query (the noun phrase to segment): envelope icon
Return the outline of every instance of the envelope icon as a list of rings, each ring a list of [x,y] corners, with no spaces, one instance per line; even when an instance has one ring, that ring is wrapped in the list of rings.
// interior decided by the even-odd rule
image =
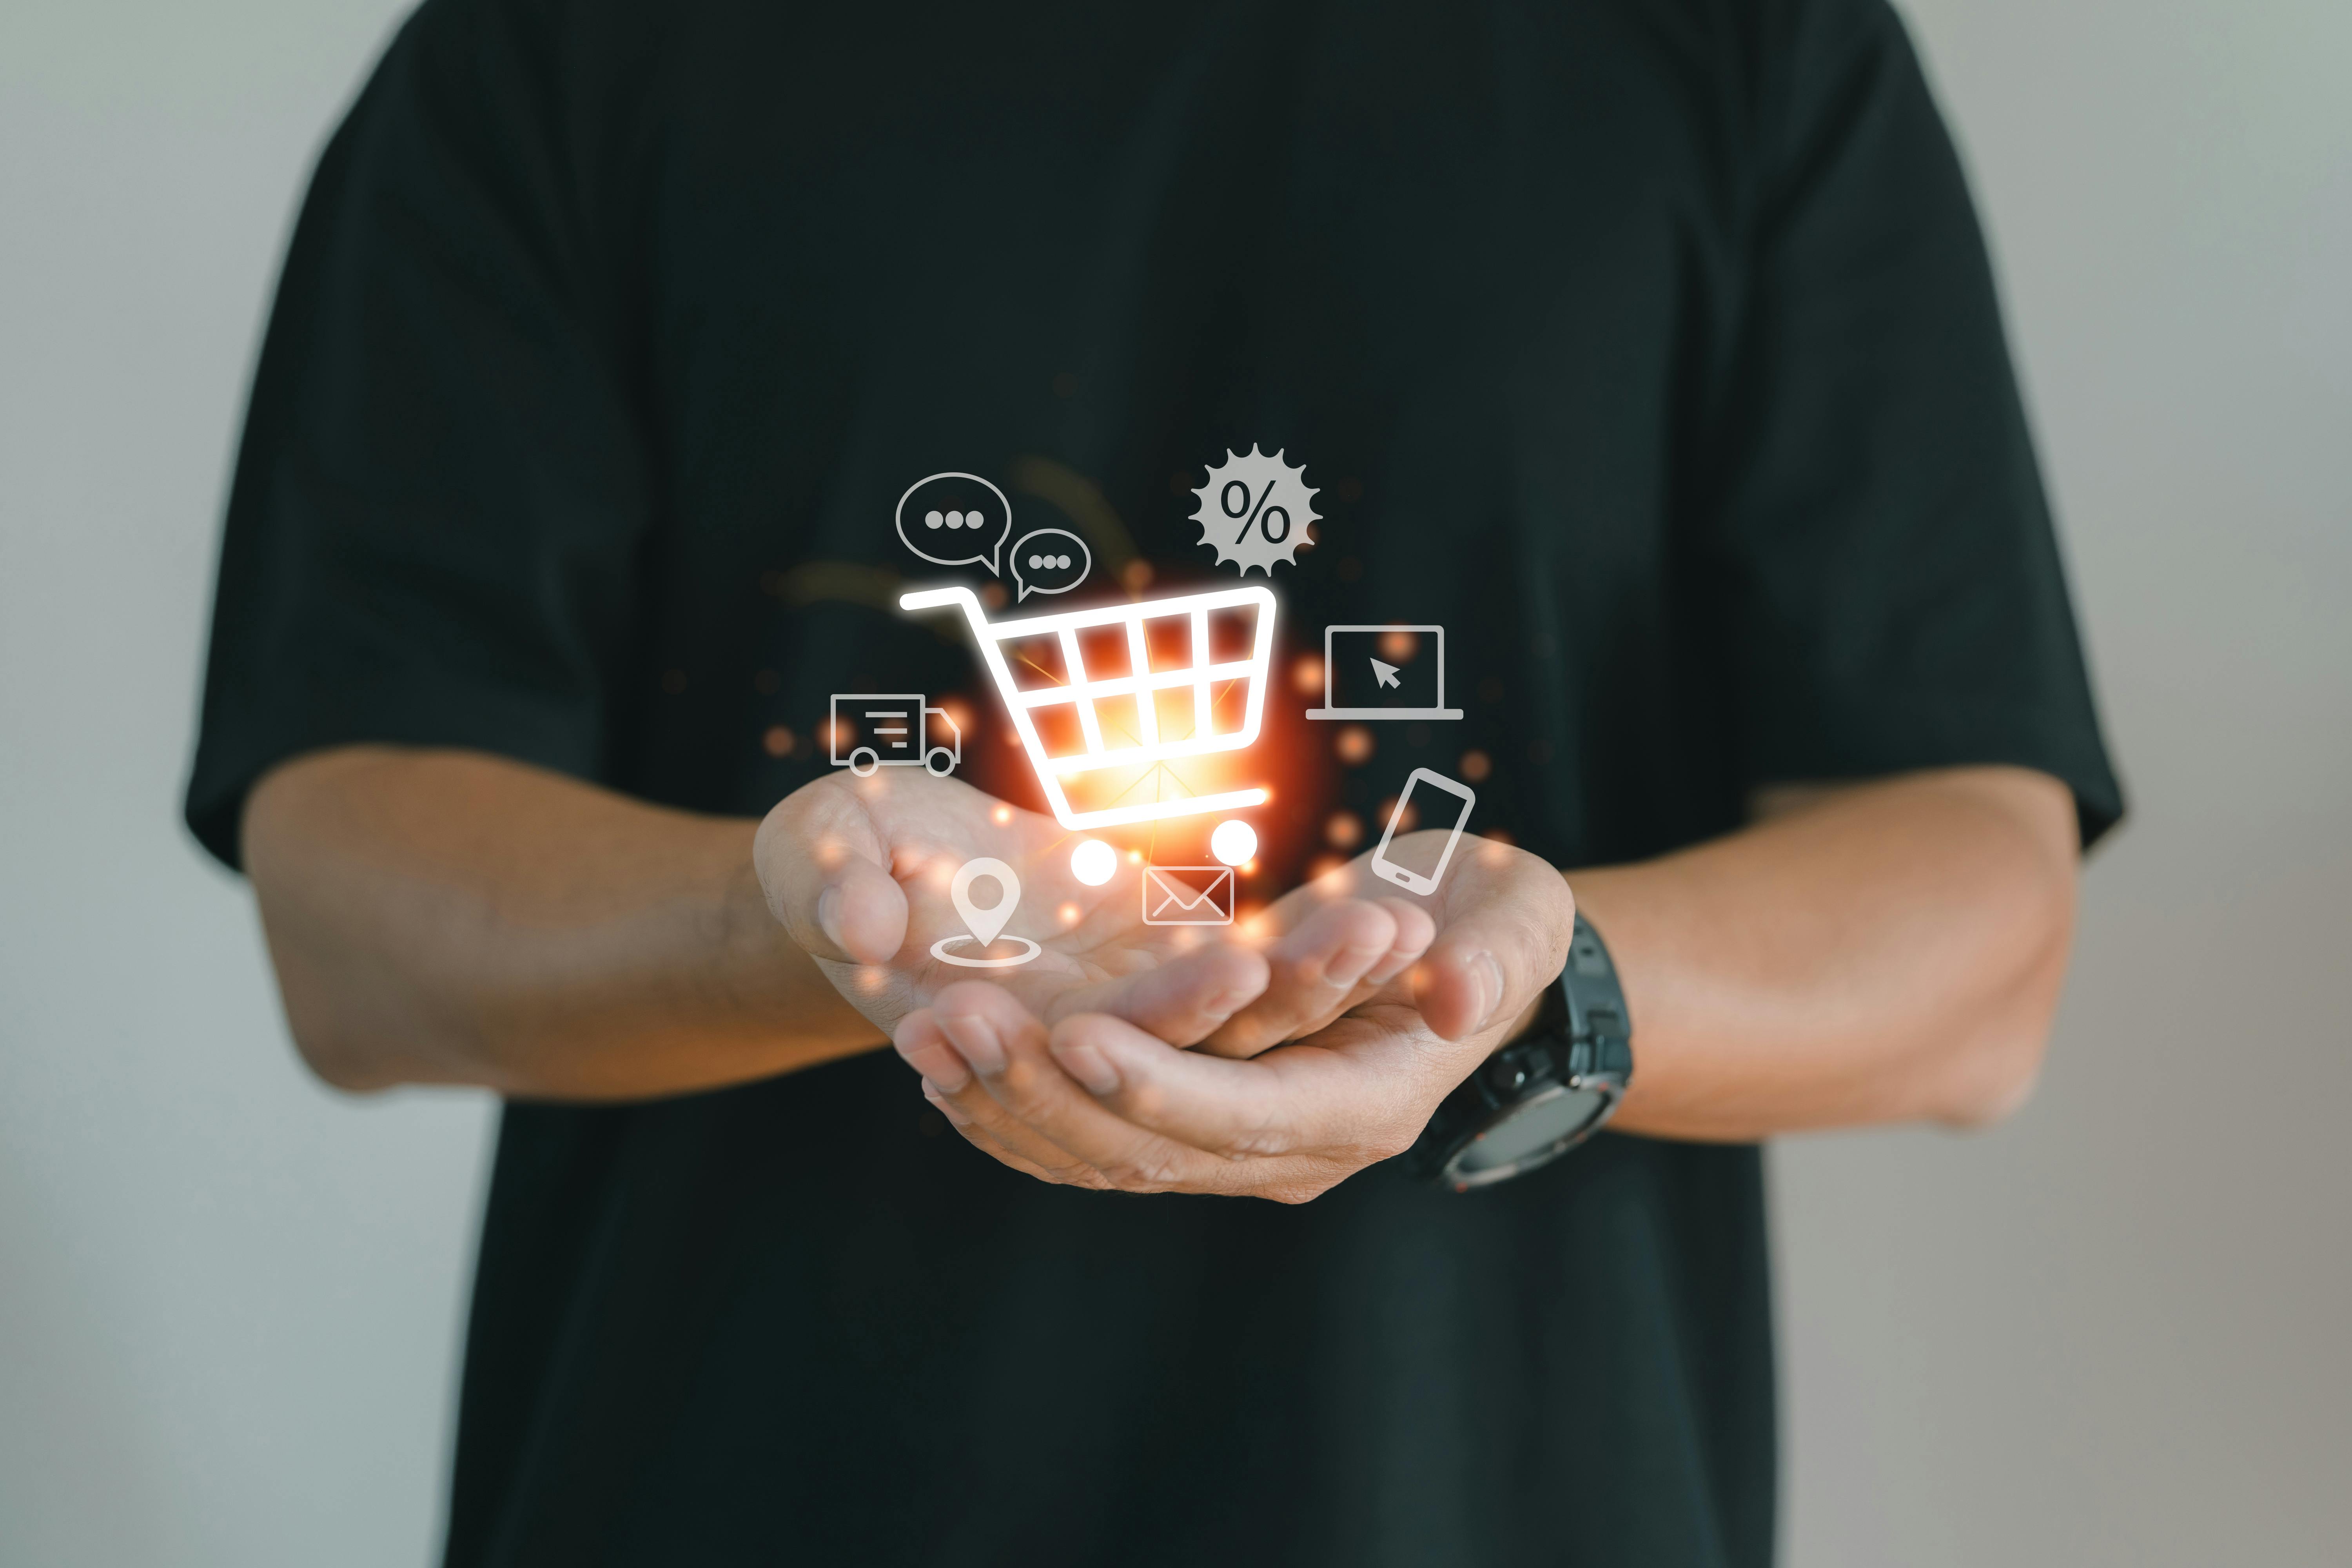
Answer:
[[[1145,866],[1142,872],[1142,919],[1147,925],[1229,925],[1234,921],[1235,883],[1234,868],[1224,866]]]

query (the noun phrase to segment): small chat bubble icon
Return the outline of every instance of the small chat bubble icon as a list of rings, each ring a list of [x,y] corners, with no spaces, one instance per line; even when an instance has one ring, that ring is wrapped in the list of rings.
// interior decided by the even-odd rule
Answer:
[[[949,472],[930,475],[911,486],[900,498],[896,513],[897,532],[908,548],[924,559],[945,567],[977,563],[1002,576],[998,559],[1011,525],[1011,508],[1003,492],[991,482],[969,473]]]
[[[1084,541],[1069,531],[1057,528],[1038,529],[1024,535],[1012,549],[1009,568],[1019,587],[1016,603],[1034,594],[1062,594],[1078,586],[1087,576],[1091,564],[1090,553]]]

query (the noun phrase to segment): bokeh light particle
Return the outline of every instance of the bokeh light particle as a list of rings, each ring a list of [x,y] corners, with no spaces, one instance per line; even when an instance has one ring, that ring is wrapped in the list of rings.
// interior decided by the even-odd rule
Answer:
[[[1238,867],[1250,860],[1256,852],[1258,840],[1255,831],[1245,821],[1229,820],[1219,825],[1211,835],[1211,850],[1216,859],[1227,866]]]
[[[1073,851],[1071,864],[1072,872],[1078,881],[1088,886],[1100,886],[1109,881],[1118,867],[1117,854],[1109,845],[1098,839],[1088,838],[1081,841]]]

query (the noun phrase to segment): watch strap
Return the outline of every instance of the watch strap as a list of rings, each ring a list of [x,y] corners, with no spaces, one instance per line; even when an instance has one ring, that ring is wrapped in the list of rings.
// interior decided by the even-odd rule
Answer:
[[[1536,1168],[1582,1142],[1608,1121],[1632,1076],[1630,1014],[1610,953],[1596,930],[1579,913],[1572,930],[1570,953],[1559,976],[1546,988],[1535,1024],[1518,1039],[1496,1050],[1442,1102],[1405,1160],[1408,1170],[1460,1190],[1492,1183]],[[1544,1152],[1477,1177],[1454,1174],[1456,1157],[1532,1100],[1554,1098],[1564,1089],[1599,1096],[1601,1104],[1588,1122]]]
[[[1570,1070],[1573,1075],[1612,1074],[1630,1080],[1633,1064],[1630,1045],[1630,1015],[1613,962],[1599,933],[1580,911],[1575,917],[1570,953],[1558,986],[1569,1014]]]

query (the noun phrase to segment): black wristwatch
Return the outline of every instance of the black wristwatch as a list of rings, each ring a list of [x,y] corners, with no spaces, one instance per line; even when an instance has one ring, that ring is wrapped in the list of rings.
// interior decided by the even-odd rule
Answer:
[[[1497,1051],[1444,1100],[1405,1159],[1417,1174],[1460,1192],[1497,1183],[1545,1164],[1587,1139],[1611,1118],[1632,1077],[1631,1021],[1612,962],[1596,930],[1579,913],[1575,921],[1569,960],[1559,978],[1547,988],[1537,1022],[1524,1037]]]

